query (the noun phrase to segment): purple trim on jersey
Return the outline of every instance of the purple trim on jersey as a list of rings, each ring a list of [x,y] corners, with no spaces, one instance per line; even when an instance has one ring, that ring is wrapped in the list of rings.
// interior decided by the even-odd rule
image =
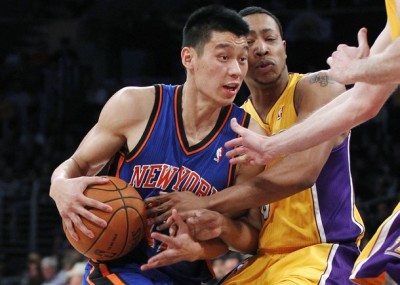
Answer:
[[[394,281],[400,284],[400,212],[397,212],[391,219],[385,223],[378,237],[376,242],[382,242],[381,245],[374,244],[375,248],[379,246],[378,250],[374,248],[367,260],[362,265],[355,276],[356,279],[361,278],[376,277],[386,271]],[[387,232],[386,237],[380,235]],[[387,223],[390,221],[391,224]]]
[[[319,209],[327,243],[338,243],[355,242],[360,234],[363,232],[363,226],[355,222],[354,211],[353,191],[349,159],[349,149],[348,151],[350,137],[348,137],[338,146],[333,149],[316,182],[318,197]]]
[[[329,264],[330,267],[328,268],[329,272],[325,272],[321,279],[319,284],[332,285],[339,285],[354,284],[348,279],[352,271],[353,265],[357,258],[359,254],[359,250],[357,246],[353,245],[335,244],[332,249],[331,254],[334,254],[332,260]]]

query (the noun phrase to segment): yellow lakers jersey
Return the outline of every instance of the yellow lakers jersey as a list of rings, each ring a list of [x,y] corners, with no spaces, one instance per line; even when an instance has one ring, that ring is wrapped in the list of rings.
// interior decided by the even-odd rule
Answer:
[[[354,196],[350,172],[349,157],[349,137],[333,149],[330,156],[314,186],[285,199],[267,205],[262,208],[265,222],[260,233],[259,249],[266,252],[277,253],[287,253],[309,245],[325,242],[337,243],[342,242],[359,242],[364,230],[361,218],[354,204]],[[266,118],[260,118],[252,104],[251,97],[244,103],[243,107],[265,130],[268,135],[273,135],[288,128],[297,121],[297,115],[294,104],[294,97],[296,85],[304,75],[295,73],[289,75],[289,80],[287,86],[268,114]]]
[[[390,26],[391,34],[392,39],[395,39],[400,36],[400,18],[398,12],[398,8],[396,5],[396,1],[394,0],[385,0],[387,14],[388,20]]]

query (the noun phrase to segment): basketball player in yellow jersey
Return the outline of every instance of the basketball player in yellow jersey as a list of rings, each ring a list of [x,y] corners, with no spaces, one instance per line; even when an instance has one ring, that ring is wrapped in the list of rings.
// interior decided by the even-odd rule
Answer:
[[[263,164],[280,155],[288,154],[311,147],[374,117],[392,93],[392,91],[400,82],[400,0],[386,0],[387,24],[374,43],[370,51],[366,35],[366,29],[361,29],[358,35],[359,47],[352,47],[341,44],[328,60],[330,67],[328,71],[329,76],[337,81],[348,84],[355,83],[354,87],[350,89],[300,123],[280,134],[270,137],[262,137],[240,127],[233,121],[232,127],[243,137],[238,140],[232,141],[225,145],[230,146],[243,146],[227,154],[233,163],[244,161],[248,163],[256,163]],[[358,284],[381,284],[387,275],[400,285],[400,202],[389,218],[385,220],[361,254],[355,265],[351,279]],[[242,157],[235,157],[241,154],[246,154]]]
[[[364,230],[363,224],[355,206],[349,164],[349,140],[348,131],[312,149],[289,156],[270,165],[259,176],[206,198],[198,198],[193,195],[182,197],[181,193],[173,193],[148,199],[148,202],[155,202],[160,205],[148,210],[150,214],[160,214],[154,221],[166,219],[169,214],[168,208],[175,207],[178,211],[187,210],[189,205],[225,213],[233,209],[243,209],[261,206],[264,219],[264,224],[260,234],[257,254],[226,280],[224,284],[279,284],[286,282],[293,284],[351,284],[349,279],[354,262],[359,254],[358,244]],[[304,75],[295,73],[289,74],[286,62],[286,44],[282,37],[282,29],[278,19],[268,11],[258,7],[250,7],[239,12],[250,28],[250,33],[247,39],[249,46],[249,68],[245,80],[251,94],[244,107],[265,130],[268,135],[276,134],[288,128],[337,96],[345,90],[343,85],[329,81],[323,72]],[[210,211],[200,210],[194,213],[200,222],[197,227],[210,227],[203,217],[210,216]]]

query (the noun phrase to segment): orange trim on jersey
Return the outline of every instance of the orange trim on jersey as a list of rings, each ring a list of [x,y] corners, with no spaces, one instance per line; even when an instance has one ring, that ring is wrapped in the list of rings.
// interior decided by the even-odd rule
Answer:
[[[195,151],[200,151],[204,149],[210,145],[218,136],[221,132],[228,120],[228,118],[229,118],[233,108],[233,104],[231,104],[229,110],[226,115],[223,122],[210,140],[205,145]]]
[[[181,147],[187,156],[187,152],[183,141],[182,140],[182,136],[181,131],[179,126],[178,109],[178,96],[179,86],[175,89],[174,98],[174,112],[175,124],[175,128],[177,131],[179,143],[180,143]]]
[[[185,155],[190,155],[201,151],[208,147],[215,139],[221,132],[227,122],[228,118],[229,118],[233,108],[233,104],[230,105],[227,113],[223,121],[220,125],[218,130],[216,130],[212,137],[201,147],[195,149],[191,151],[188,151],[184,143],[182,138],[182,134],[179,126],[178,109],[178,89],[177,87],[175,94],[174,102],[174,106],[175,114],[174,113],[175,121],[175,126],[178,134],[178,138],[182,149],[184,151]]]
[[[86,281],[87,281],[89,285],[94,285],[96,284],[92,282],[89,278],[92,273],[95,269],[95,268],[92,264],[92,266],[86,279]]]
[[[102,276],[106,276],[110,274],[110,273],[106,264],[102,263],[99,263],[99,271],[100,271]]]
[[[211,260],[205,260],[207,266],[212,276],[212,278],[215,278],[216,277],[215,273],[213,269]]]
[[[228,176],[228,181],[227,185],[230,186],[234,184],[234,179],[233,175],[236,169],[236,165],[230,164]],[[249,116],[251,115],[246,112],[245,112],[242,120],[240,123],[241,126],[244,127],[249,127],[244,125],[248,122],[250,120]],[[239,137],[239,134],[237,134],[237,137]],[[227,118],[229,117],[228,115]]]
[[[119,173],[122,167],[125,160],[125,158],[123,154],[120,156],[119,156],[116,169],[115,174],[115,175],[119,177]]]
[[[163,89],[162,85],[159,85],[159,101],[154,103],[155,104],[159,103],[158,104],[157,110],[153,117],[153,110],[149,118],[149,120],[153,120],[149,129],[146,127],[145,131],[147,131],[146,137],[145,138],[141,144],[139,149],[137,150],[133,156],[126,160],[129,162],[135,159],[141,152],[145,146],[151,135],[153,130],[154,130],[155,125],[160,114],[163,98]],[[155,96],[155,101],[157,98],[157,96]]]
[[[106,277],[113,283],[111,284],[118,285],[126,285],[126,283],[121,280],[116,274],[112,274]]]

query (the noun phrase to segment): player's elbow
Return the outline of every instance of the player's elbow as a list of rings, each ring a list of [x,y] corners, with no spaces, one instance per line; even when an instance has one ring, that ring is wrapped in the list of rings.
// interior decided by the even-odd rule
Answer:
[[[391,94],[394,88],[390,85],[379,85],[361,84],[355,86],[357,95],[360,94],[360,96],[353,96],[352,99],[357,101],[352,102],[351,106],[356,106],[355,115],[355,124],[357,125],[373,118],[377,116],[383,105]]]
[[[373,118],[376,117],[380,110],[382,106],[382,105],[374,101],[367,101],[363,106],[363,107],[360,111],[360,117],[363,122],[364,122]]]

